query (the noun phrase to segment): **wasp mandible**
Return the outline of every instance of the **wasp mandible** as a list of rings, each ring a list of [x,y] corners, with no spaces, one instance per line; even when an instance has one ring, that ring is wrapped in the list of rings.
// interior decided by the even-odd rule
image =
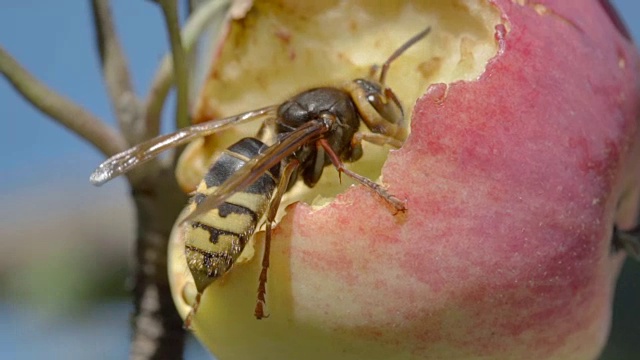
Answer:
[[[90,179],[93,184],[100,185],[126,172],[165,151],[191,141],[252,120],[264,119],[256,138],[243,138],[222,152],[207,172],[187,206],[186,214],[180,221],[184,226],[185,252],[189,268],[193,276],[198,294],[184,325],[188,327],[200,301],[201,294],[211,283],[230,269],[255,231],[260,220],[265,217],[265,244],[255,312],[257,320],[266,317],[264,309],[272,227],[283,195],[300,177],[308,187],[313,187],[321,177],[325,167],[332,163],[340,174],[345,174],[372,190],[399,213],[406,210],[405,203],[389,193],[379,184],[346,168],[344,163],[358,160],[362,155],[362,141],[399,148],[407,137],[408,131],[401,103],[391,89],[385,86],[385,79],[391,63],[411,46],[426,36],[431,31],[429,26],[400,46],[379,69],[379,79],[356,79],[341,87],[320,87],[304,91],[277,105],[273,105],[234,116],[193,125],[147,141],[108,159],[95,170]],[[359,132],[362,122],[371,132]],[[372,76],[379,68],[373,67]]]

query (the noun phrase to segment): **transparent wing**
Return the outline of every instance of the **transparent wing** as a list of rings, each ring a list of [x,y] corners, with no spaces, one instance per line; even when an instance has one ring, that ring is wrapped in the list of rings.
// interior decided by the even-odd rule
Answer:
[[[129,149],[115,155],[105,161],[94,171],[90,177],[90,182],[95,185],[101,185],[112,179],[125,173],[151,159],[158,155],[162,152],[189,142],[196,138],[206,136],[230,127],[265,116],[276,116],[277,105],[270,106],[226,118],[214,120],[186,127],[170,134],[162,135],[139,144]]]
[[[187,215],[181,222],[182,223],[193,220],[210,210],[219,206],[227,199],[236,192],[241,191],[253,183],[269,169],[278,164],[285,158],[293,153],[302,146],[322,134],[329,130],[329,125],[320,121],[311,121],[290,133],[277,143],[269,147],[261,154],[248,162],[231,177],[218,187],[215,192],[209,195],[201,202],[197,206],[194,211]]]

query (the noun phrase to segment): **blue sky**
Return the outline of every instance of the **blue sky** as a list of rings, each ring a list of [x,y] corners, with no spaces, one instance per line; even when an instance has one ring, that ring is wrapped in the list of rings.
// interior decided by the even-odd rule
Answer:
[[[34,75],[48,85],[82,105],[96,115],[112,123],[112,115],[100,76],[99,65],[93,41],[89,1],[55,1],[49,2],[26,0],[22,1],[5,1],[0,16],[0,44],[16,58]],[[89,186],[84,179],[103,158],[97,151],[35,110],[13,91],[3,78],[0,82],[0,114],[3,130],[0,134],[0,165],[3,174],[0,178],[0,195],[21,188],[56,182],[72,182],[83,188]],[[112,2],[117,28],[130,62],[136,91],[140,94],[145,94],[159,60],[166,50],[165,34],[159,8],[150,1],[129,1],[117,0]],[[614,0],[615,4],[626,21],[636,39],[640,39],[640,2],[633,0]]]

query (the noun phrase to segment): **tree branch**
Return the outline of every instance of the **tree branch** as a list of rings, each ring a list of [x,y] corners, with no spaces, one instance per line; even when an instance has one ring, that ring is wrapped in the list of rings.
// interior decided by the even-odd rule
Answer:
[[[183,323],[174,305],[169,285],[167,265],[167,250],[172,226],[186,202],[186,197],[178,187],[172,169],[166,168],[140,182],[133,190],[132,195],[137,211],[138,235],[136,242],[134,273],[135,283],[133,291],[135,311],[133,321],[133,333],[130,356],[130,360],[171,359],[181,359],[184,348],[185,334]]]
[[[171,56],[167,54],[163,58],[160,65],[157,70],[148,96],[145,103],[146,125],[149,131],[154,131],[154,135],[158,133],[161,114],[167,96],[174,81],[173,72],[173,62]],[[229,7],[231,1],[225,0],[219,0],[215,1],[209,1],[196,8],[194,13],[190,16],[183,28],[181,35],[184,49],[186,53],[190,53],[195,46],[199,37],[206,28],[210,21],[223,10]]]
[[[134,92],[125,56],[115,31],[108,0],[93,0],[92,5],[94,24],[96,32],[96,39],[102,67],[103,76],[111,101],[115,115],[124,135],[130,144],[139,143],[149,137],[143,117],[141,104]]]
[[[169,37],[171,48],[174,67],[174,74],[176,85],[176,126],[179,128],[189,126],[189,112],[188,108],[189,104],[189,82],[185,51],[183,47],[180,32],[180,27],[178,19],[177,4],[177,0],[157,0],[161,6],[164,15]]]
[[[69,129],[94,146],[107,156],[111,156],[126,149],[128,146],[123,137],[95,116],[65,97],[57,93],[40,82],[31,75],[12,58],[4,49],[0,47],[0,70],[18,92],[28,101],[48,116]]]

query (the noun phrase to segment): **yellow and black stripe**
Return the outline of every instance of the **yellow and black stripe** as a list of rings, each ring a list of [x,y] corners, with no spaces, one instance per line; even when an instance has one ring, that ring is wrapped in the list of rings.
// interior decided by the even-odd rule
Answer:
[[[275,166],[261,176],[247,188],[232,195],[219,207],[210,210],[187,226],[185,230],[185,250],[189,268],[194,278],[198,292],[202,292],[214,280],[229,270],[240,254],[255,230],[259,221],[266,211],[276,188],[279,178],[279,166]],[[208,195],[212,193],[251,159],[257,156],[266,145],[254,138],[244,138],[225,150],[212,165],[197,189],[189,205],[190,211],[194,210]]]

